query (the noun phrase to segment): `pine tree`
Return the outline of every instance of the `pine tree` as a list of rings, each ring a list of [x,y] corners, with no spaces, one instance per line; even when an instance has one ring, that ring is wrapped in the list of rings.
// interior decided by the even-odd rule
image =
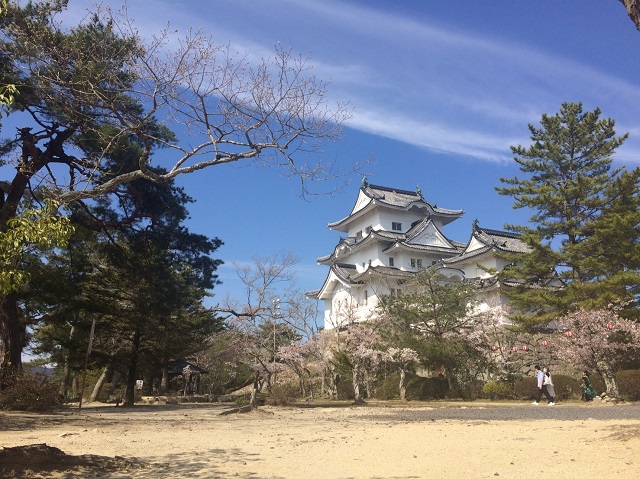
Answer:
[[[531,209],[530,226],[505,226],[522,233],[522,239],[533,249],[528,255],[510,255],[509,259],[516,265],[500,273],[503,282],[512,286],[505,289],[514,310],[513,320],[525,325],[548,321],[578,307],[592,308],[605,307],[612,303],[627,303],[635,298],[640,280],[638,265],[638,222],[640,168],[628,172],[622,167],[613,168],[613,154],[629,135],[616,136],[614,119],[600,119],[600,109],[584,113],[580,103],[564,103],[559,113],[552,116],[543,114],[540,128],[530,125],[532,145],[511,147],[524,178],[499,178],[505,186],[496,188],[499,194],[514,197],[514,207]],[[627,313],[635,308],[631,303],[627,308]]]
[[[451,389],[456,388],[458,382],[467,382],[474,373],[470,365],[480,359],[466,339],[471,331],[476,328],[479,318],[474,312],[476,304],[474,286],[470,283],[448,278],[435,269],[427,269],[420,272],[406,283],[400,295],[388,295],[381,298],[377,311],[378,317],[375,323],[383,341],[399,348],[409,348],[417,352],[423,366],[433,371],[443,371]]]
[[[79,201],[117,203],[125,185],[139,180],[165,185],[177,176],[219,165],[252,160],[278,168],[299,178],[303,195],[309,193],[309,182],[342,178],[343,174],[325,163],[304,160],[308,152],[320,153],[323,142],[340,138],[340,126],[352,113],[343,105],[327,106],[327,86],[311,75],[309,63],[281,46],[254,66],[245,54],[234,54],[227,47],[213,44],[205,32],[189,33],[183,41],[173,41],[168,32],[149,38],[141,37],[130,19],[97,7],[77,25],[69,28],[60,19],[68,0],[36,0],[28,2],[0,0],[0,112],[20,127],[10,129],[8,140],[0,140],[0,166],[12,157],[17,158],[16,168],[7,169],[0,193],[0,233],[8,232],[12,219],[19,218],[25,203],[32,201],[32,192],[40,187],[39,196],[56,200],[61,206],[77,206]],[[20,368],[26,325],[20,309],[22,290],[0,295],[0,390]],[[161,172],[153,154],[159,147],[166,147],[162,163],[168,167]],[[172,129],[189,132],[191,140],[187,143],[172,133]],[[135,144],[138,152],[123,165],[122,153],[129,154]],[[131,209],[130,216],[138,216],[138,209]]]

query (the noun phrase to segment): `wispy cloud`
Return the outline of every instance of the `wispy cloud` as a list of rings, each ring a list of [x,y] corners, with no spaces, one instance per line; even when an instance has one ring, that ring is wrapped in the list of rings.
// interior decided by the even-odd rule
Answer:
[[[129,5],[129,13],[144,34],[148,35],[166,26],[167,20],[175,29],[201,28],[220,43],[229,43],[234,50],[245,52],[255,61],[273,52],[273,44],[279,41],[303,55],[310,55],[316,76],[331,82],[332,100],[348,100],[355,110],[355,116],[349,127],[425,148],[490,161],[499,161],[509,157],[508,145],[526,141],[528,123],[536,123],[544,112],[555,113],[563,101],[583,101],[586,108],[603,107],[603,114],[617,119],[620,124],[637,124],[637,113],[628,108],[628,104],[640,104],[640,87],[615,75],[541,48],[501,37],[467,31],[456,25],[433,21],[427,14],[412,17],[357,4],[336,0],[274,0],[267,2],[243,0],[221,0],[204,2],[154,0],[152,9],[142,2]],[[632,137],[626,151],[640,150],[640,141]]]

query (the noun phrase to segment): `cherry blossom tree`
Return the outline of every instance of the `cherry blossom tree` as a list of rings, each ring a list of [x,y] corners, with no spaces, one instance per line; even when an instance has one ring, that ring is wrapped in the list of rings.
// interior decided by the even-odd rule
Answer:
[[[324,380],[328,362],[326,358],[327,354],[325,345],[329,338],[322,333],[323,329],[319,322],[318,302],[309,298],[301,292],[296,292],[288,295],[286,301],[279,302],[279,319],[289,326],[296,335],[296,340],[288,344],[281,345],[277,352],[278,361],[282,362],[287,368],[295,374],[298,379],[302,396],[306,397],[310,393],[312,399],[314,394],[313,384],[316,377],[321,376],[324,391]]]
[[[313,398],[313,386],[307,388],[307,380],[312,377],[311,365],[314,361],[315,357],[314,351],[315,347],[315,341],[309,341],[302,343],[294,343],[280,347],[278,351],[278,359],[290,370],[295,374],[298,379],[301,395],[306,398],[308,391]]]
[[[408,348],[400,348],[390,347],[383,353],[382,357],[385,362],[396,365],[400,374],[399,387],[399,396],[402,401],[406,401],[406,374],[411,366],[419,362],[419,358],[418,354],[415,350]]]
[[[380,339],[378,334],[371,326],[364,323],[353,322],[346,327],[344,332],[335,332],[336,335],[340,336],[339,347],[334,350],[334,358],[340,365],[351,373],[355,404],[363,404],[365,395],[363,390],[368,383],[368,377],[379,368],[382,362],[383,354],[376,346]]]
[[[640,356],[640,323],[619,316],[615,310],[607,310],[601,309],[588,311],[582,309],[568,314],[558,321],[567,329],[563,334],[558,333],[554,343],[558,357],[567,362],[578,369],[588,369],[601,374],[605,382],[608,395],[617,396],[618,390],[615,378],[615,374],[622,362],[632,356]]]
[[[225,298],[213,311],[229,315],[229,326],[235,333],[239,342],[238,348],[245,353],[241,355],[243,364],[252,369],[254,376],[251,405],[255,408],[257,394],[265,383],[270,392],[280,372],[291,369],[298,377],[301,382],[301,389],[305,392],[304,377],[307,372],[307,354],[312,350],[312,345],[303,347],[320,329],[316,322],[317,314],[317,303],[307,298],[296,287],[295,267],[299,259],[287,252],[280,252],[268,257],[254,257],[250,264],[236,264],[236,272],[243,285],[241,293],[242,298]]]
[[[549,342],[549,335],[543,332],[525,332],[511,327],[505,320],[507,313],[502,307],[494,307],[480,314],[475,328],[467,333],[466,339],[470,346],[476,349],[478,356],[484,359],[476,363],[485,369],[486,379],[490,378],[511,381],[529,373],[533,364],[552,364],[556,359],[553,348]]]

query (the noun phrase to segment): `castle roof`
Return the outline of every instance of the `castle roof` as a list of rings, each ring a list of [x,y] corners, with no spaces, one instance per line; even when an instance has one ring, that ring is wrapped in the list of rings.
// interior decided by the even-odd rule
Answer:
[[[474,221],[470,239],[465,249],[460,255],[450,258],[445,259],[444,263],[450,265],[458,264],[466,261],[472,258],[478,257],[491,252],[497,251],[505,253],[525,253],[530,252],[530,248],[520,238],[521,235],[517,233],[490,229],[480,227],[476,221]]]
[[[322,287],[318,290],[310,291],[306,293],[307,297],[318,299],[324,299],[331,296],[332,285],[338,282],[350,287],[353,285],[365,284],[372,275],[378,275],[387,278],[394,277],[400,279],[409,278],[416,273],[401,270],[397,268],[385,266],[377,266],[369,265],[363,272],[358,272],[355,265],[339,263],[331,264],[329,272]]]
[[[417,209],[421,210],[425,216],[432,216],[439,217],[444,225],[460,217],[464,214],[464,210],[457,210],[441,208],[426,201],[423,197],[420,191],[411,191],[369,184],[364,182],[360,189],[358,198],[350,214],[346,217],[338,221],[328,224],[329,228],[340,231],[347,231],[350,222],[376,207],[384,207],[392,209],[403,210],[407,211],[413,209]]]
[[[353,253],[362,247],[375,242],[388,243],[383,252],[387,253],[396,248],[413,251],[432,252],[449,256],[458,254],[464,250],[465,244],[448,239],[433,222],[430,218],[425,218],[412,226],[408,231],[404,233],[381,230],[372,230],[365,236],[361,238],[347,237],[340,240],[331,254],[317,258],[317,263],[329,265],[338,260]]]

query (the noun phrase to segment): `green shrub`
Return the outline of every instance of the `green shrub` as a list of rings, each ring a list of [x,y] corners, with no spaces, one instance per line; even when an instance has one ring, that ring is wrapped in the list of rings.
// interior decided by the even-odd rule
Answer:
[[[427,399],[442,399],[446,398],[450,391],[449,388],[449,384],[446,378],[441,376],[436,376],[438,377],[425,378],[425,381],[423,385],[423,393]]]
[[[556,399],[564,400],[580,398],[582,393],[581,384],[581,380],[571,376],[561,375],[552,375],[554,386],[555,395]]]
[[[294,382],[288,382],[281,384],[277,384],[272,387],[271,392],[266,399],[266,404],[274,406],[285,406],[291,404],[300,397],[300,389],[298,384]]]
[[[640,401],[640,370],[622,370],[615,375],[620,397],[623,399],[631,401]]]
[[[412,400],[421,400],[444,399],[449,391],[448,381],[443,377],[437,377],[427,378],[415,376],[407,382],[407,399]]]
[[[523,377],[517,381],[514,385],[514,394],[517,399],[533,399],[536,397],[537,381],[535,377]]]
[[[607,390],[605,382],[602,376],[598,373],[594,373],[589,375],[590,380],[593,387],[598,395],[599,395],[606,391]],[[581,378],[578,380],[582,381]]]
[[[482,392],[484,396],[492,400],[497,399],[510,399],[514,397],[514,387],[512,384],[502,381],[490,381],[485,383],[482,389]]]
[[[376,392],[376,399],[387,400],[399,399],[399,391],[400,373],[396,372],[389,375],[382,380]]]
[[[354,400],[355,398],[352,381],[352,375],[341,375],[341,378],[337,385],[337,400]]]
[[[406,387],[406,398],[409,400],[419,400],[423,399],[421,396],[421,390],[422,382],[423,378],[415,376],[408,379]]]
[[[40,374],[22,373],[16,377],[12,385],[1,392],[0,397],[0,409],[28,411],[33,412],[47,412],[52,410],[57,406],[61,404],[61,399],[58,390],[58,385],[48,379],[48,377]]]
[[[460,389],[460,393],[463,400],[474,400],[481,396],[482,396],[484,384],[482,380],[474,380],[464,384]]]

